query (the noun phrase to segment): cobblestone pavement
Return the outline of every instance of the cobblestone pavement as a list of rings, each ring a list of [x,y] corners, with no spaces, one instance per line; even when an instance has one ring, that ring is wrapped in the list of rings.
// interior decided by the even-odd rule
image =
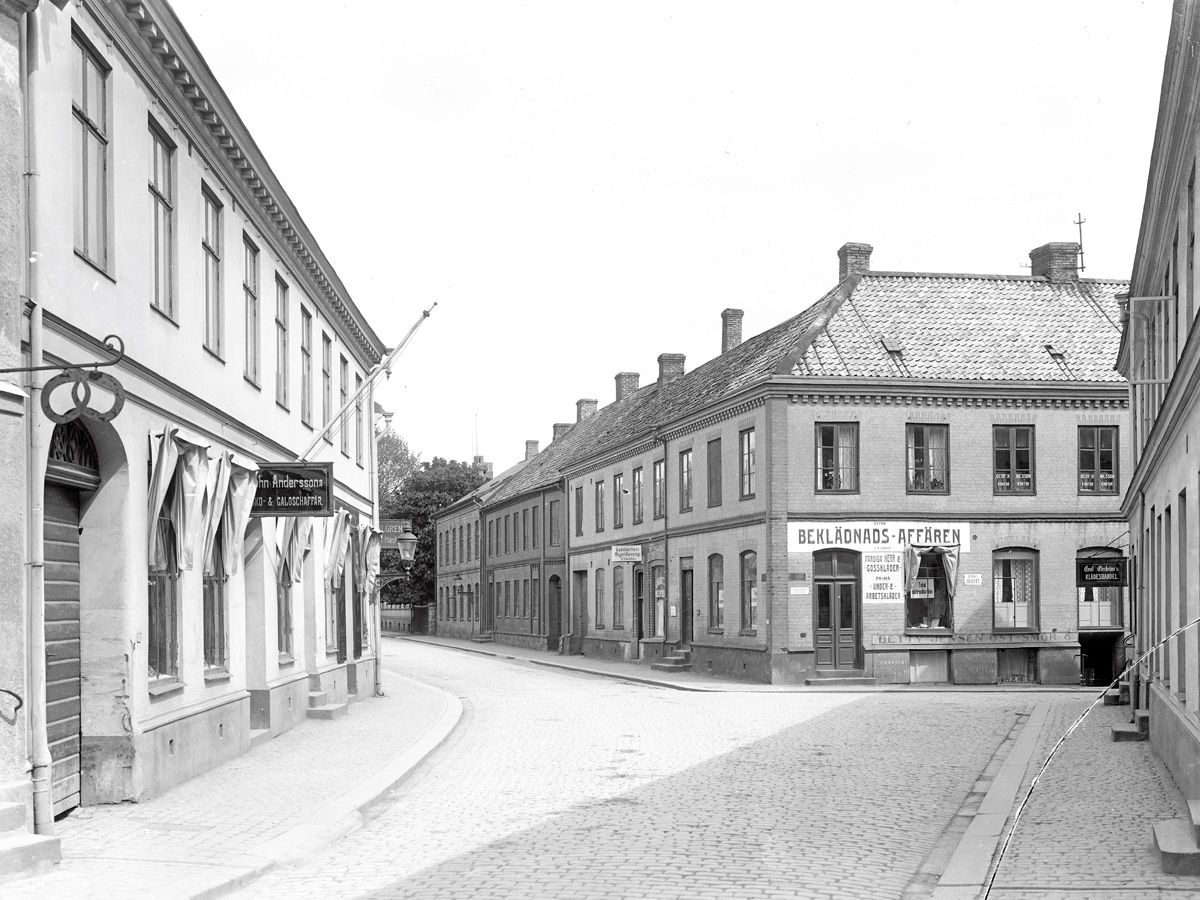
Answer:
[[[1099,707],[1093,710],[1052,759],[1020,816],[1015,833],[994,878],[989,900],[1139,900],[1200,898],[1200,878],[1163,875],[1153,840],[1152,826],[1160,820],[1187,815],[1187,807],[1167,770],[1146,743],[1112,742],[1110,726],[1129,720],[1129,707]],[[1087,706],[1084,701],[1060,699],[1052,708],[1020,796],[1054,744]]]
[[[456,734],[364,829],[302,865],[276,871],[240,892],[239,898],[616,898],[899,898],[921,887],[920,868],[946,852],[945,833],[1013,728],[1045,694],[885,693],[835,694],[685,693],[405,642],[391,654],[390,666],[463,697],[466,713]]]

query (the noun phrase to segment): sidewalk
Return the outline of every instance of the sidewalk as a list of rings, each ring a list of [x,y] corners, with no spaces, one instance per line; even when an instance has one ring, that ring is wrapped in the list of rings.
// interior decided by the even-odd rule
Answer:
[[[548,651],[434,635],[398,634],[385,634],[386,639],[429,643],[457,650],[511,660],[523,660],[529,663],[684,691],[777,693],[810,692],[845,692],[854,693],[927,691],[976,693],[983,692],[1044,692],[1069,693],[1094,698],[1103,688],[1072,685],[1012,684],[994,685],[917,684],[843,685],[766,684],[726,679],[690,671],[667,672],[652,670],[648,664],[604,660],[581,656],[568,656]]]
[[[173,900],[198,900],[218,896],[254,879],[278,865],[300,860],[359,827],[363,812],[395,786],[449,735],[462,713],[461,701],[447,693],[384,670],[385,696],[353,703],[347,715],[333,722],[309,720],[221,766],[145,803],[79,808],[56,826],[62,841],[62,864],[45,873],[0,884],[0,894],[7,900],[44,900],[48,898],[127,899],[134,894]]]

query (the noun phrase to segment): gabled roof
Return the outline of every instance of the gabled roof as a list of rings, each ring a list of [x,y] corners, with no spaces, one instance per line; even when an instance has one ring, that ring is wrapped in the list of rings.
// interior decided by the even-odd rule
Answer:
[[[529,458],[522,460],[490,479],[486,482],[441,510],[433,517],[435,521],[445,516],[459,513],[462,507],[466,507],[476,501],[481,505],[489,502],[493,495],[503,487],[510,479],[524,468],[530,462]]]
[[[663,387],[654,382],[575,424],[488,499],[495,504],[552,484],[581,462],[653,437],[656,430],[772,379],[794,383],[807,377],[884,378],[899,381],[976,381],[1121,384],[1124,380],[1113,368],[1121,337],[1119,304],[1115,294],[1127,289],[1126,281],[1085,279],[1054,282],[1043,277],[880,272],[850,275],[805,311],[745,341]]]

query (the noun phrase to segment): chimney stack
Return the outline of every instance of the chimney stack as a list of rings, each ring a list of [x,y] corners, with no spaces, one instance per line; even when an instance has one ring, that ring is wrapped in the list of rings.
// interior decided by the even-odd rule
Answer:
[[[1078,265],[1079,244],[1074,242],[1052,242],[1030,251],[1031,273],[1033,277],[1044,277],[1052,283],[1073,282],[1079,280]]]
[[[598,401],[594,399],[581,399],[577,401],[577,423],[595,414],[598,406]]]
[[[572,423],[555,423],[553,426],[553,436],[552,441],[556,442],[562,438],[572,427]]]
[[[870,270],[870,259],[873,248],[871,245],[863,243],[846,243],[838,250],[839,266],[839,281],[846,279],[849,275],[860,274]]]
[[[684,372],[685,354],[680,354],[665,353],[658,356],[659,371],[658,384],[660,389],[682,376]]]
[[[743,311],[739,309],[727,308],[721,312],[722,322],[722,341],[721,350],[722,354],[742,343],[742,325]]]
[[[638,390],[640,377],[638,372],[621,372],[616,374],[615,378],[616,388],[616,400],[619,401],[632,394]]]
[[[539,451],[539,442],[536,440],[527,440],[525,443],[525,459],[527,460],[531,459],[537,455]]]

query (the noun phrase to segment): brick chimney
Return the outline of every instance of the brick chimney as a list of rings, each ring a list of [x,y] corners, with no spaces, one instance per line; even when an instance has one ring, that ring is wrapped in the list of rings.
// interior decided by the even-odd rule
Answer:
[[[870,270],[870,259],[873,248],[871,245],[863,243],[846,243],[838,250],[839,266],[839,281],[843,280],[850,275],[863,273]]]
[[[525,443],[525,459],[527,460],[531,459],[537,455],[539,451],[539,442],[536,440],[527,440]]]
[[[632,394],[638,390],[640,377],[638,372],[621,372],[616,374],[615,378],[616,388],[616,400],[619,401]]]
[[[664,353],[658,356],[659,371],[658,386],[661,388],[682,376],[684,373],[685,355],[681,354]]]
[[[1079,244],[1074,242],[1052,242],[1030,251],[1031,273],[1034,277],[1045,277],[1048,281],[1057,283],[1078,281],[1078,264]]]
[[[595,414],[598,406],[598,401],[594,399],[581,399],[577,401],[577,422],[581,422],[585,419]]]
[[[739,309],[727,308],[721,312],[722,322],[722,341],[721,350],[722,354],[742,343],[742,327],[743,311]]]
[[[571,429],[572,425],[571,423],[555,423],[553,426],[553,436],[552,441],[555,442],[559,440]]]

